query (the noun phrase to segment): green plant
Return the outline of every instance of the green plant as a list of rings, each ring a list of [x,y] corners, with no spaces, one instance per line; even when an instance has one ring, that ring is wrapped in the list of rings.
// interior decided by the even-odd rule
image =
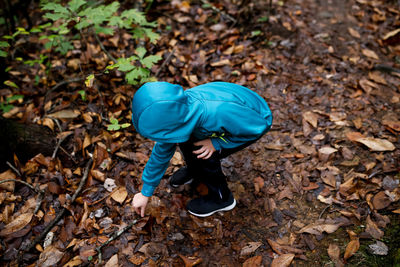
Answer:
[[[23,99],[23,95],[12,95],[14,96],[7,97],[5,103],[0,102],[0,110],[4,113],[9,112],[13,107],[14,109],[14,105],[11,104],[16,101],[21,100]]]
[[[128,58],[119,58],[116,63],[107,67],[107,69],[112,69],[116,68],[120,71],[126,72],[126,78],[127,82],[131,84],[135,84],[142,83],[154,80],[154,79],[150,77],[150,69],[155,63],[161,59],[161,57],[157,55],[150,55],[145,57],[146,51],[145,47],[140,47],[135,50],[136,55],[134,55]],[[135,62],[139,62],[141,66],[134,65]]]
[[[111,125],[110,123],[107,127],[107,130],[112,131],[118,131],[118,130],[126,128],[130,126],[132,124],[128,123],[119,124],[119,121],[115,118],[111,118],[110,121]]]
[[[43,16],[54,22],[49,29],[53,34],[42,36],[41,40],[46,39],[45,48],[50,49],[54,48],[58,52],[65,54],[74,47],[70,41],[74,38],[87,39],[83,36],[94,34],[97,40],[98,34],[109,35],[113,35],[117,29],[125,29],[129,31],[133,34],[133,39],[137,40],[147,37],[153,44],[159,37],[158,33],[153,32],[153,28],[157,25],[155,22],[148,22],[143,12],[133,9],[126,10],[118,14],[119,2],[113,2],[107,5],[98,5],[95,1],[93,5],[83,0],[71,0],[67,4],[63,5],[59,3],[47,1],[41,8],[48,12]],[[121,71],[126,72],[126,79],[128,83],[133,84],[150,80],[150,69],[161,57],[152,55],[144,57],[146,52],[145,48],[138,47],[136,51],[137,56],[134,55],[128,58],[117,58],[115,64],[107,68],[107,70],[117,68]],[[141,66],[134,65],[139,61]],[[74,31],[79,33],[74,35]]]

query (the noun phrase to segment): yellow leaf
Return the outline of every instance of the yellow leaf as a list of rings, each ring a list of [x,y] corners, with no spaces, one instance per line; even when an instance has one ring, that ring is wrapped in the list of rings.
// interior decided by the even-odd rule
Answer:
[[[344,258],[345,260],[349,258],[355,254],[358,250],[360,246],[358,238],[354,240],[350,241],[347,246],[345,251]]]

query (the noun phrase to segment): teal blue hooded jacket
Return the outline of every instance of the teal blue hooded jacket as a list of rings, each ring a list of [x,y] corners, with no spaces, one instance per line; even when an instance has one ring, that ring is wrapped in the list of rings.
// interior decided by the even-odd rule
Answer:
[[[132,119],[135,130],[143,136],[156,142],[142,175],[143,186],[141,193],[146,196],[151,196],[158,185],[168,166],[169,162],[176,150],[176,144],[186,142],[192,137],[199,140],[210,138],[217,151],[226,148],[233,148],[258,138],[270,129],[272,122],[272,114],[265,100],[256,93],[245,87],[236,84],[223,82],[213,82],[201,85],[184,91],[181,86],[164,82],[151,82],[143,85],[134,95],[132,105]]]

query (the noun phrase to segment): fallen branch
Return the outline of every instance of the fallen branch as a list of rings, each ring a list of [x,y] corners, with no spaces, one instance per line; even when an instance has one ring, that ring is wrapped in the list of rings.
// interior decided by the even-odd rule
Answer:
[[[24,248],[21,247],[20,250],[18,258],[18,263],[21,267],[23,264],[23,253],[28,252],[38,244],[63,217],[68,208],[64,207],[63,207],[57,215],[55,219],[52,220],[42,232],[41,234],[35,237],[35,239]],[[76,199],[80,193],[83,187],[87,180],[90,168],[93,162],[93,158],[91,158],[88,162],[83,176],[77,189],[71,199],[70,203],[73,203]]]
[[[135,219],[129,225],[122,229],[116,232],[104,243],[100,246],[96,248],[96,250],[98,253],[98,264],[101,264],[102,260],[102,256],[101,249],[106,246],[111,242],[116,239],[120,236],[125,232],[130,229],[133,225],[137,223],[138,221],[139,220]]]
[[[17,175],[21,177],[22,176],[19,170],[14,167],[11,163],[7,161],[6,163]]]
[[[173,49],[166,59],[162,64],[155,75],[155,77],[158,77],[162,70],[165,66],[167,64],[168,64],[171,58],[175,51],[175,46]]]

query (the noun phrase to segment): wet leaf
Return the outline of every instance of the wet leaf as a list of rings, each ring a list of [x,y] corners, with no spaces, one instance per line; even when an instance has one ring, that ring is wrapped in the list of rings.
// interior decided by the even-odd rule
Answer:
[[[286,267],[290,266],[290,265],[294,258],[295,254],[282,254],[273,260],[270,266],[273,267]]]
[[[0,231],[0,236],[4,236],[3,237],[11,234],[22,229],[28,224],[29,224],[33,216],[33,213],[29,212],[25,213],[24,213],[15,218],[9,223]]]
[[[124,202],[128,194],[126,188],[124,187],[119,187],[118,189],[114,191],[111,195],[112,199],[113,199],[117,202],[121,204]]]
[[[346,260],[355,254],[358,250],[360,246],[359,240],[357,239],[353,240],[351,240],[346,247],[346,249],[344,255],[344,259]]]
[[[260,255],[256,256],[255,256],[248,259],[244,262],[242,267],[260,267],[262,262],[262,256]]]
[[[250,242],[246,244],[246,246],[242,248],[240,254],[243,256],[249,255],[250,254],[257,250],[262,244],[262,242]]]
[[[365,137],[367,138],[360,138],[354,141],[364,144],[372,151],[391,151],[395,150],[395,146],[389,141],[385,139],[374,138],[370,137]]]
[[[56,248],[52,246],[49,246],[41,253],[39,259],[37,263],[38,266],[47,267],[49,267],[56,266],[59,261],[60,261],[64,254],[64,253],[60,251]]]

